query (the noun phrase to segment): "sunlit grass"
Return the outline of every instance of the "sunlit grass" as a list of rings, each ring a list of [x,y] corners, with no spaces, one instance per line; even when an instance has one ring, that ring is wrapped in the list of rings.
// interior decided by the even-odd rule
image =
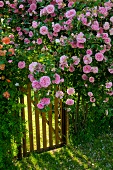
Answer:
[[[73,146],[67,145],[69,146],[65,147],[51,151],[40,154],[32,153],[29,157],[21,159],[23,160],[17,163],[18,167],[19,170],[28,170],[26,169],[33,170],[112,170],[113,168],[113,134],[111,133],[108,134],[105,134],[101,136],[89,143],[81,144],[80,143],[77,147]]]

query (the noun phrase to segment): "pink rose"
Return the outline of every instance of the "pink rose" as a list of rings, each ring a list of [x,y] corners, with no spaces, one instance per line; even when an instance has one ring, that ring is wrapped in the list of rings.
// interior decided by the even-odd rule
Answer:
[[[83,72],[86,73],[90,73],[91,71],[91,66],[90,65],[87,65],[83,66]]]
[[[77,42],[77,44],[76,44],[78,48],[83,49],[84,48],[84,44],[82,43]]]
[[[25,66],[25,62],[24,61],[20,61],[19,63],[18,61],[18,68],[23,69]]]
[[[4,6],[4,2],[2,1],[0,1],[0,7],[3,7]]]
[[[90,97],[90,102],[95,102],[97,100],[93,97]]]
[[[32,83],[32,87],[36,89],[40,89],[41,87],[40,82],[36,80],[35,79]]]
[[[87,49],[86,54],[88,55],[92,55],[92,50],[91,49]]]
[[[93,31],[94,29],[95,31],[99,30],[99,25],[98,21],[94,21],[91,27]]]
[[[31,30],[29,33],[29,37],[33,37],[33,32]]]
[[[44,35],[48,34],[48,28],[46,26],[42,26],[41,28],[40,26],[40,34]]]
[[[67,91],[68,96],[69,95],[73,95],[75,92],[74,88],[68,88]]]
[[[43,109],[44,108],[44,104],[40,103],[38,103],[37,106],[39,109]]]
[[[42,38],[38,38],[36,42],[38,45],[42,44]]]
[[[50,14],[54,13],[55,9],[54,5],[51,4],[51,5],[46,6],[46,11],[49,15]]]
[[[28,77],[32,83],[35,79],[34,76],[31,74],[29,74]]]
[[[92,61],[92,57],[88,56],[90,55],[85,55],[83,58],[84,64],[90,64]]]
[[[95,59],[98,61],[103,61],[104,57],[104,55],[103,54],[99,52],[100,53],[96,53],[95,55]]]
[[[69,71],[72,72],[76,71],[75,70],[74,66],[71,64],[69,67]]]
[[[72,9],[68,11],[65,13],[66,18],[73,18],[76,14],[76,13],[75,9]]]
[[[62,63],[66,62],[68,57],[64,55],[60,57],[60,63]]]
[[[106,44],[110,44],[111,40],[110,38],[106,38],[105,40],[104,38],[104,41]]]
[[[45,105],[49,105],[50,103],[50,98],[42,98],[40,102],[41,104]]]
[[[110,19],[110,20],[113,24],[113,15]]]
[[[112,86],[112,82],[107,82],[106,84],[106,88],[111,88]]]
[[[109,22],[105,22],[103,26],[104,30],[108,30],[110,27],[110,26]]]
[[[50,77],[46,76],[43,76],[40,78],[40,82],[41,86],[46,88],[47,87],[51,84],[51,82]]]
[[[88,96],[91,97],[93,96],[93,93],[92,92],[88,92]]]
[[[97,73],[98,73],[98,67],[92,67],[91,70],[94,74]]]
[[[110,35],[113,35],[113,29],[112,27],[109,31]]]
[[[95,80],[94,77],[89,77],[89,82],[94,83]]]
[[[103,40],[104,39],[108,38],[108,33],[103,33],[102,36]]]
[[[76,39],[78,43],[85,43],[86,42],[86,38],[84,38],[84,34],[81,32],[77,35]]]
[[[54,76],[55,78],[56,79],[52,81],[52,83],[59,84],[61,80],[60,79],[60,75],[58,75],[57,72]]]
[[[38,63],[36,62],[32,62],[29,66],[29,70],[32,74],[33,73]]]
[[[53,29],[54,32],[60,32],[61,28],[60,24],[56,23],[58,24],[54,24]]]
[[[35,3],[33,3],[30,5],[30,9],[33,11],[35,11],[37,7]]]
[[[76,56],[72,56],[72,58],[74,62],[73,64],[76,65],[78,65],[80,61],[80,59]]]
[[[38,23],[35,21],[32,22],[32,27],[35,28],[37,28],[38,27]]]
[[[67,105],[73,105],[74,104],[74,100],[72,99],[67,99],[66,102]]]
[[[83,80],[87,80],[88,78],[89,77],[85,74],[83,74],[82,77]]]
[[[65,94],[61,91],[57,91],[55,95],[56,97],[62,99],[64,95]]]

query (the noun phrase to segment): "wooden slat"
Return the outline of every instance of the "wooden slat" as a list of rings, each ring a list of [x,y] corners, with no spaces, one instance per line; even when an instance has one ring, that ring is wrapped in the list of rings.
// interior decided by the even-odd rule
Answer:
[[[55,140],[57,146],[58,144],[58,137],[59,139],[58,132],[58,98],[55,97],[55,103],[54,101],[55,107],[54,105],[55,111]]]
[[[46,119],[45,114],[47,113],[42,112],[42,123],[43,137],[43,147],[45,150],[47,146],[46,133]]]
[[[67,141],[67,114],[65,109],[65,105],[63,102],[62,109],[62,140],[65,145]]]
[[[52,104],[48,105],[50,106],[50,110],[48,114],[49,116],[49,146],[52,147],[53,145],[52,130],[53,132],[52,127]]]
[[[26,144],[26,132],[24,132],[23,135],[23,140],[22,138],[23,142],[23,156],[26,156],[27,151]],[[25,122],[25,111],[24,106],[21,110],[21,116],[23,121]],[[24,96],[21,96],[20,100],[21,104],[24,104]]]
[[[36,139],[37,151],[41,150],[40,149],[40,126],[39,115],[39,111],[35,106],[35,118],[36,132]],[[35,99],[35,102],[37,102],[36,96],[34,99]],[[35,91],[34,94],[35,96]]]
[[[61,125],[60,123],[61,133],[61,139],[62,137],[62,100],[60,100],[60,115],[61,123],[60,121]]]
[[[31,99],[31,91],[30,84],[28,84],[28,89],[27,100],[28,114],[28,119],[29,129],[29,133],[30,147],[30,151],[33,151],[34,150],[33,141],[33,134],[32,121],[32,112]]]

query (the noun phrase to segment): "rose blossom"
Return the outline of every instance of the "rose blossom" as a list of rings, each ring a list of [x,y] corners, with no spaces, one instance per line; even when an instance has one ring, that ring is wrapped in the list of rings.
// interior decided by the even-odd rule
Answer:
[[[40,78],[40,82],[41,86],[46,88],[47,87],[51,84],[51,82],[50,77],[46,76],[43,76]]]
[[[54,13],[55,9],[54,5],[51,4],[51,5],[46,6],[46,11],[49,15],[50,14]]]
[[[36,89],[40,89],[41,87],[40,82],[36,80],[35,79],[32,83],[32,87]]]
[[[32,22],[32,27],[35,28],[37,28],[38,27],[38,23],[35,21]]]
[[[81,31],[77,36],[76,38],[77,42],[81,44],[81,43],[85,43],[86,42],[86,38],[83,37],[84,35]]]
[[[44,108],[44,104],[40,103],[38,103],[37,106],[39,109],[43,109]]]
[[[98,73],[98,67],[92,67],[91,70],[91,72],[95,73],[93,74]]]
[[[89,77],[85,74],[83,74],[82,77],[83,80],[87,80],[88,78]]]
[[[66,102],[67,105],[73,105],[74,104],[74,100],[72,99],[67,99]]]
[[[76,11],[73,9],[70,10],[65,13],[66,18],[72,18],[76,15]]]
[[[112,82],[107,82],[106,84],[106,88],[111,88],[112,86]]]
[[[76,65],[78,65],[80,61],[80,59],[76,56],[72,56],[72,58],[74,62],[73,64]]]
[[[108,33],[103,33],[102,36],[103,40],[104,39],[108,38]]]
[[[36,42],[38,45],[42,44],[42,38],[38,38]]]
[[[113,35],[113,29],[112,27],[109,31],[110,35]]]
[[[69,95],[73,95],[75,92],[74,88],[68,88],[67,91],[68,96]]]
[[[35,3],[33,3],[30,5],[30,9],[33,11],[35,11],[37,7]]]
[[[55,32],[60,32],[61,28],[60,24],[56,23],[55,25],[54,23],[53,30]]]
[[[0,1],[0,7],[3,7],[4,6],[4,2],[2,1]]]
[[[76,71],[75,70],[74,66],[71,64],[69,67],[69,71],[72,72]]]
[[[99,30],[99,25],[98,21],[94,21],[91,27],[92,29],[96,31]]]
[[[95,102],[97,100],[93,97],[90,97],[90,102]]]
[[[105,22],[103,26],[104,30],[108,30],[110,27],[109,22]]]
[[[103,54],[99,52],[100,53],[96,53],[95,55],[95,59],[98,61],[103,61],[104,57],[104,55]]]
[[[57,91],[55,95],[56,97],[62,99],[64,95],[65,94],[61,91]]]
[[[29,33],[29,37],[33,37],[33,32],[31,30]]]
[[[91,97],[93,96],[93,93],[92,92],[88,92],[88,96]]]
[[[40,34],[44,35],[48,34],[48,28],[46,26],[42,26],[41,28],[40,26]]]
[[[18,68],[23,69],[25,66],[25,62],[24,61],[20,61],[19,63],[18,61]]]
[[[49,105],[50,103],[50,98],[42,98],[40,102],[41,104],[45,105]]]
[[[113,24],[113,15],[110,19],[110,20]]]
[[[91,49],[87,49],[86,54],[88,55],[92,55],[92,50]]]
[[[36,62],[32,62],[29,66],[29,70],[32,74],[33,73],[38,63]]]
[[[29,78],[32,83],[35,79],[33,75],[34,74],[29,74],[28,77]]]
[[[93,83],[95,81],[94,77],[89,77],[89,82]]]
[[[83,58],[84,65],[85,64],[90,64],[92,61],[92,57],[88,56],[90,55],[85,55]]]
[[[90,65],[87,65],[83,66],[83,72],[86,73],[90,73],[91,71],[91,66]]]
[[[55,78],[56,79],[52,81],[52,83],[59,84],[61,80],[60,79],[60,75],[58,75],[57,72],[54,76]]]

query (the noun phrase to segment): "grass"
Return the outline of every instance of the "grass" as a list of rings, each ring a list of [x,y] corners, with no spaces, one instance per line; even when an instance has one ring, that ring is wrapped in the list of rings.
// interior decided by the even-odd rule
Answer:
[[[33,153],[28,157],[22,159],[22,161],[18,161],[17,164],[18,169],[21,170],[28,170],[26,169],[33,170],[113,170],[113,134],[111,133],[107,134],[105,134],[101,136],[89,143],[80,144],[77,146],[71,146],[69,145],[62,148],[47,152],[41,154]]]

